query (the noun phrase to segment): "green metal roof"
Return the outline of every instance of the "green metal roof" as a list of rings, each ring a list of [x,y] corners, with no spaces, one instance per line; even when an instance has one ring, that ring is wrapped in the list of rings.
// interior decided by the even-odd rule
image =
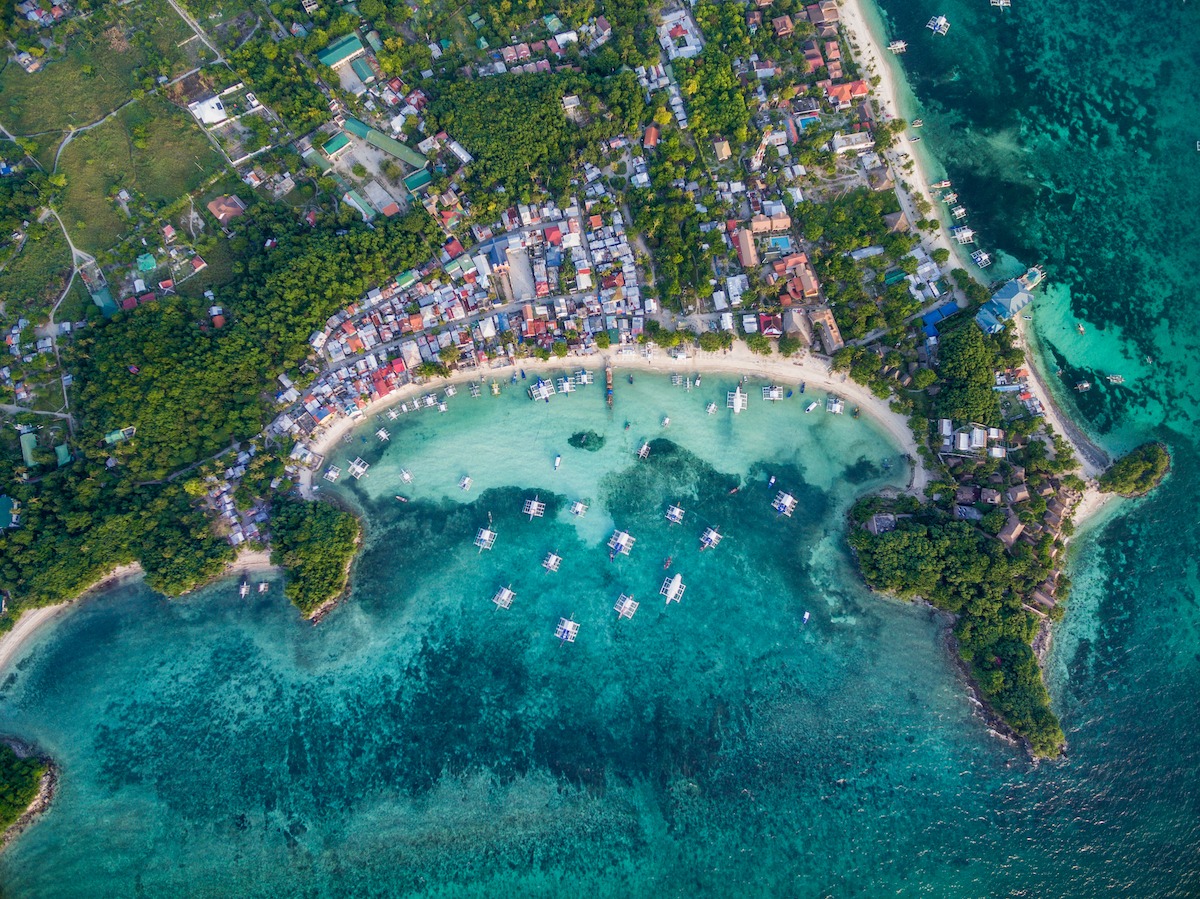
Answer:
[[[399,159],[413,168],[422,169],[427,163],[426,158],[406,145],[372,128],[366,139],[368,143]]]
[[[365,140],[372,129],[368,125],[353,117],[348,115],[344,117],[344,122],[343,126],[344,130],[360,138]]]
[[[360,57],[351,62],[351,67],[357,77],[365,84],[375,80],[375,74],[371,67],[365,58]]]
[[[332,43],[324,50],[317,53],[317,59],[321,64],[332,68],[344,62],[348,59],[365,51],[362,42],[356,35],[352,33]]]
[[[96,306],[100,308],[103,314],[107,316],[111,316],[117,312],[117,306],[111,295],[110,289],[106,286],[91,292],[91,297]]]
[[[0,495],[0,528],[7,528],[13,526],[13,509],[19,507],[16,501],[10,498],[6,495]]]
[[[331,157],[341,150],[348,146],[350,142],[345,133],[339,132],[328,140],[323,146],[322,150],[326,155]]]
[[[70,451],[68,444],[64,443],[54,447],[58,467],[62,467],[68,464],[72,461],[73,457]]]
[[[403,179],[405,187],[412,193],[430,184],[433,180],[432,175],[429,171],[422,169],[411,174]]]
[[[149,272],[153,271],[158,267],[155,259],[153,255],[148,252],[137,257],[137,267],[140,272]]]
[[[33,457],[33,453],[37,446],[37,439],[35,434],[28,432],[20,435],[19,441],[23,459],[25,465],[31,467],[36,464]]]
[[[368,221],[375,217],[376,211],[373,205],[368,201],[356,190],[350,190],[345,194],[344,199],[356,206],[366,217]]]
[[[411,286],[416,283],[418,279],[418,273],[414,270],[408,270],[397,275],[395,279],[398,289],[403,290]]]

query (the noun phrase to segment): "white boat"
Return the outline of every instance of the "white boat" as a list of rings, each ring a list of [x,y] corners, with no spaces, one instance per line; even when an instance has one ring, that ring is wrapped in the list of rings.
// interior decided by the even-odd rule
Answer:
[[[711,548],[715,548],[719,544],[723,537],[716,528],[709,527],[705,529],[700,539],[701,546],[700,547],[701,551]]]
[[[810,611],[804,611],[802,619],[802,626],[807,624],[810,619]]]
[[[632,595],[621,594],[614,607],[614,611],[618,613],[618,619],[632,618],[639,605],[634,599]]]
[[[550,552],[544,560],[542,564],[544,569],[549,572],[557,572],[562,562],[562,557],[555,552]]]
[[[687,587],[683,584],[681,574],[677,574],[664,580],[663,584],[660,590],[660,595],[666,597],[666,604],[668,605],[672,602],[679,602]]]
[[[1116,384],[1123,384],[1125,380],[1123,376],[1118,374],[1110,374],[1105,377],[1109,383]]]
[[[400,475],[401,479],[404,483],[411,483],[413,479],[411,472],[406,469],[402,468],[400,471]]]
[[[511,589],[511,585],[508,587],[502,587],[497,591],[492,600],[498,609],[510,609],[516,594]]]
[[[559,639],[561,643],[574,643],[577,637],[579,629],[579,624],[572,619],[561,618],[555,630],[555,636]]]
[[[666,429],[670,424],[670,420],[669,416],[664,416],[661,422],[661,426]]]
[[[926,26],[929,30],[933,31],[935,35],[946,35],[950,27],[950,23],[945,15],[938,15],[930,19]]]
[[[269,583],[265,581],[259,583],[258,588],[258,593],[262,594],[267,592],[269,588]]]
[[[239,594],[241,598],[245,598],[249,594],[250,588],[247,580],[244,577],[239,588]]]
[[[571,506],[570,512],[577,517],[581,517],[585,515],[588,509],[588,505],[580,501],[574,501]]]
[[[560,454],[556,456],[554,462],[554,470],[557,471],[561,464],[562,458]]]
[[[469,476],[464,475],[459,481],[458,485],[461,490],[465,492],[470,490],[473,482]]]
[[[816,401],[812,401],[807,405],[805,409],[805,414],[810,413],[819,407],[819,403]]]
[[[457,391],[456,387],[453,385],[447,385],[445,388],[444,393],[447,398],[452,397],[456,395]]]
[[[892,52],[898,54],[906,52],[907,48],[907,43],[901,39],[890,42],[887,49]]]
[[[715,402],[711,402],[707,405],[706,410],[707,414],[711,415],[717,413],[717,406]]]

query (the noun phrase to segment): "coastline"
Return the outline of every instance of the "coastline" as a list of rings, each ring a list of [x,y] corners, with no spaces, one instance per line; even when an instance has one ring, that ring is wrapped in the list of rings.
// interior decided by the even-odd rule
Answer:
[[[641,347],[632,352],[616,348],[589,356],[570,356],[544,361],[534,358],[513,361],[493,368],[456,371],[446,378],[409,384],[367,405],[360,418],[341,417],[310,440],[312,452],[325,456],[335,449],[342,437],[388,407],[418,394],[474,380],[507,379],[518,369],[536,372],[602,367],[607,360],[613,368],[662,374],[689,373],[740,375],[787,384],[804,382],[810,387],[837,394],[884,429],[909,459],[913,476],[907,491],[920,496],[929,480],[929,474],[920,458],[907,418],[891,410],[887,403],[841,373],[830,372],[828,360],[806,353],[790,357],[755,355],[744,344],[736,343],[732,349],[717,354],[690,348],[686,357],[677,359],[656,348],[648,358]],[[315,472],[307,470],[300,480],[301,495],[313,499],[312,479]]]
[[[130,563],[115,568],[86,588],[76,597],[56,604],[26,610],[19,616],[12,629],[0,636],[0,674],[5,671],[28,642],[51,622],[56,619],[77,601],[98,592],[104,591],[141,578],[144,573],[139,563]],[[270,561],[269,552],[264,550],[243,549],[225,569],[207,583],[238,573],[248,574],[278,570]]]

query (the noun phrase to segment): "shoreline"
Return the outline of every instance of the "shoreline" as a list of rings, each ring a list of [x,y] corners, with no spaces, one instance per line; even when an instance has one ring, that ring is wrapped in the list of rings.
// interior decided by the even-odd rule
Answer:
[[[94,594],[109,590],[143,577],[144,571],[137,562],[118,566],[81,591],[78,596],[52,605],[38,607],[26,610],[19,616],[12,629],[0,636],[0,674],[6,670],[30,640],[77,602]],[[248,574],[281,570],[270,562],[269,551],[245,549],[218,574],[205,583],[205,585],[235,574]]]
[[[16,737],[4,736],[0,740],[9,746],[21,758],[35,756],[44,760],[47,765],[47,770],[40,780],[38,792],[22,814],[0,836],[0,854],[44,813],[50,808],[58,785],[59,769],[52,758],[40,755],[33,746]]]
[[[868,388],[849,379],[846,374],[830,372],[828,360],[803,351],[790,358],[755,355],[743,344],[735,342],[733,349],[712,354],[691,347],[685,358],[677,359],[656,348],[649,358],[639,346],[633,354],[614,348],[588,356],[573,355],[544,361],[534,358],[515,360],[496,367],[455,371],[448,377],[405,385],[387,396],[369,403],[358,418],[343,416],[310,439],[309,448],[324,457],[336,448],[342,437],[394,404],[419,394],[475,380],[506,379],[517,369],[538,372],[602,366],[607,360],[615,370],[625,369],[666,375],[676,373],[739,375],[785,384],[805,382],[807,386],[833,393],[856,406],[892,438],[912,466],[912,478],[906,491],[919,496],[929,482],[929,473],[921,459],[907,418],[889,408],[887,401],[879,399]],[[301,479],[300,488],[303,498],[313,499],[313,470],[306,470]]]

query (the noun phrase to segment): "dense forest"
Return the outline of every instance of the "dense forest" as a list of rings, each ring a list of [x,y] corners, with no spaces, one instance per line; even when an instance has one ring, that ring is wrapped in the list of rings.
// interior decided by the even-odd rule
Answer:
[[[273,209],[256,209],[237,238],[239,286],[218,298],[231,319],[224,329],[211,328],[203,302],[172,295],[90,327],[69,351],[69,365],[76,375],[80,435],[74,464],[58,470],[28,472],[9,459],[0,460],[0,477],[7,493],[22,504],[22,527],[0,531],[0,585],[12,595],[0,629],[10,628],[22,606],[51,603],[75,595],[117,565],[139,560],[145,569],[150,587],[176,595],[217,574],[234,555],[229,543],[213,535],[203,512],[193,504],[181,482],[164,478],[257,433],[272,415],[271,396],[263,389],[280,371],[293,370],[308,353],[307,337],[334,313],[392,274],[425,261],[438,246],[438,233],[422,210],[338,236],[332,230],[300,228],[292,215]],[[108,445],[105,434],[130,425],[137,429],[133,438]],[[268,235],[279,244],[266,250]]]
[[[308,617],[326,603],[339,597],[346,590],[349,563],[357,548],[361,531],[359,523],[353,515],[324,502],[306,502],[286,496],[275,498],[272,507],[272,562],[286,569],[285,595]]]
[[[574,170],[587,151],[594,154],[600,141],[635,130],[644,112],[643,95],[632,72],[624,72],[610,78],[544,74],[534,75],[509,75],[452,83],[428,108],[435,127],[445,129],[476,158],[468,169],[473,191],[476,218],[491,219],[509,204],[532,201],[543,193],[558,197],[566,193]],[[569,120],[562,106],[562,97],[575,93],[581,98],[581,121]]]
[[[954,631],[959,653],[988,702],[1017,734],[1027,739],[1037,756],[1056,756],[1065,738],[1052,709],[1031,644],[1038,628],[1038,617],[1021,607],[1023,599],[1045,575],[1048,561],[1025,544],[1011,557],[1000,542],[989,538],[966,522],[955,521],[933,507],[925,507],[910,518],[901,517],[895,530],[875,536],[858,526],[849,537],[865,581],[872,587],[906,598],[921,598],[956,616]],[[860,523],[881,506],[875,497],[860,501],[851,514]]]
[[[23,815],[37,795],[41,779],[45,775],[48,766],[44,760],[35,757],[21,758],[7,743],[0,743],[0,833],[4,832]]]
[[[1149,442],[1139,446],[1111,465],[1099,478],[1099,486],[1104,491],[1118,493],[1125,496],[1142,496],[1158,485],[1170,470],[1170,454],[1165,445],[1155,442]]]

